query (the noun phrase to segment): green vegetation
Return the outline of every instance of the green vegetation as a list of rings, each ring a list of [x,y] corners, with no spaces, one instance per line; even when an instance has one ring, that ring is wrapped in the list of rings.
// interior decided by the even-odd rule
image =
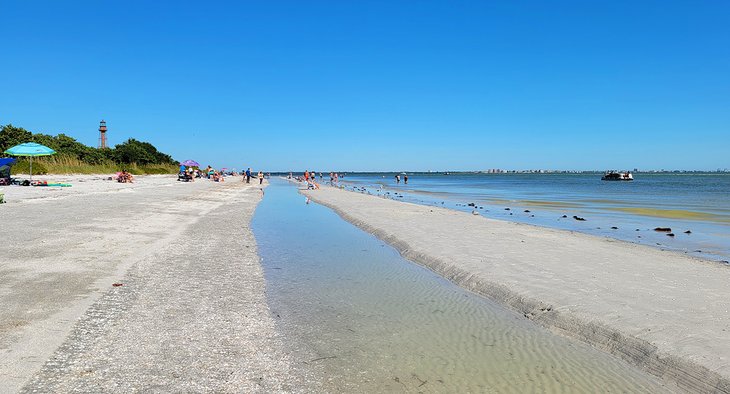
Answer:
[[[158,151],[152,144],[131,138],[123,143],[111,148],[100,149],[87,146],[64,134],[59,134],[55,136],[31,132],[9,124],[0,127],[0,156],[7,149],[19,144],[27,142],[35,142],[49,147],[55,150],[57,155],[33,158],[33,174],[54,173],[58,174],[75,173],[90,174],[95,173],[112,173],[125,169],[134,174],[163,174],[176,173],[178,169],[178,164],[171,156]],[[13,173],[27,173],[29,167],[27,158],[17,157],[18,161],[12,168]]]

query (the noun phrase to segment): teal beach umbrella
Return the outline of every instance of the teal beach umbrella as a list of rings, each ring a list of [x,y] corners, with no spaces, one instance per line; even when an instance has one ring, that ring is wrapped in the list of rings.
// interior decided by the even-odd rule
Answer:
[[[32,181],[32,158],[39,156],[45,156],[52,155],[56,153],[53,149],[43,145],[31,142],[20,144],[6,150],[4,153],[15,156],[23,156],[30,157],[30,178]]]

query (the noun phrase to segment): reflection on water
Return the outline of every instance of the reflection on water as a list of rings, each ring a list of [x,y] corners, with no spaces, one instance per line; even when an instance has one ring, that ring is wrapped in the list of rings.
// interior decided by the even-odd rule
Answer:
[[[265,270],[269,303],[287,343],[292,349],[291,355],[306,391],[355,392],[405,391],[415,392],[666,392],[655,380],[588,346],[555,336],[518,315],[449,283],[431,272],[402,258],[394,249],[342,220],[331,210],[305,200],[292,185],[273,181],[257,210],[252,224]]]

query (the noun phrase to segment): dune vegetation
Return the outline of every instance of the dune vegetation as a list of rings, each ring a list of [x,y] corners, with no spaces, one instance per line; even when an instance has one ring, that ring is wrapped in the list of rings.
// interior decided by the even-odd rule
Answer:
[[[37,157],[33,159],[33,174],[102,174],[113,173],[125,169],[134,174],[172,174],[178,172],[178,162],[169,155],[159,151],[152,144],[131,138],[124,142],[113,147],[100,149],[82,144],[66,134],[58,134],[54,136],[40,133],[33,133],[25,129],[8,124],[0,127],[0,156],[6,156],[3,152],[15,145],[27,142],[34,142],[53,148],[57,153],[51,156]],[[24,157],[17,157],[18,161],[12,168],[12,174],[29,173],[29,160]]]

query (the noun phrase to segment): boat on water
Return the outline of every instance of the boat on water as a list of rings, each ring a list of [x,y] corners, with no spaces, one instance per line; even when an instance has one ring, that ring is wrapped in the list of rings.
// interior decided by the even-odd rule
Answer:
[[[633,175],[629,172],[607,171],[601,179],[601,180],[608,181],[633,181]]]

